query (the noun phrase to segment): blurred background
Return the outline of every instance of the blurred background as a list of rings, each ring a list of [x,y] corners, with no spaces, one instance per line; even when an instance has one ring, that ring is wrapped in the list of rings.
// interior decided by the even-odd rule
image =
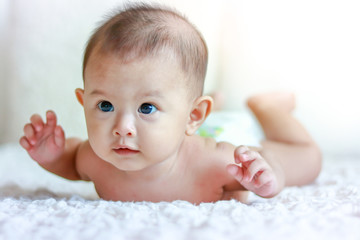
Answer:
[[[225,109],[229,110],[246,111],[245,100],[249,95],[261,92],[275,90],[286,90],[295,92],[297,99],[297,109],[295,114],[309,130],[324,152],[341,155],[360,155],[360,63],[360,2],[356,0],[271,0],[221,0],[163,0],[157,1],[174,7],[187,16],[203,34],[208,44],[210,55],[208,73],[206,83],[206,93],[221,89],[225,94]],[[17,142],[22,133],[23,126],[34,112],[44,116],[47,109],[55,110],[67,136],[79,136],[86,139],[86,130],[82,107],[77,103],[74,92],[75,88],[82,87],[82,58],[85,45],[93,30],[108,12],[125,2],[120,0],[0,0],[0,143]]]

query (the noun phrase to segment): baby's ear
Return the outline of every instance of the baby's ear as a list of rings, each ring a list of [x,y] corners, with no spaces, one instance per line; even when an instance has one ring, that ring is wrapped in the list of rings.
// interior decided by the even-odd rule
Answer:
[[[186,128],[186,135],[190,136],[193,135],[202,124],[210,113],[213,105],[213,99],[209,96],[201,96],[195,100],[194,104],[189,117],[189,121]]]
[[[76,96],[79,103],[83,106],[84,104],[84,99],[83,101],[84,94],[84,90],[79,88],[78,87],[75,91]]]

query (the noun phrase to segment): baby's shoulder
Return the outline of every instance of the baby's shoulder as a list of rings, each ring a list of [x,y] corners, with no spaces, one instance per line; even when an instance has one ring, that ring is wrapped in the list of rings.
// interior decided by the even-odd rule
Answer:
[[[230,153],[233,157],[233,155],[235,148],[236,147],[232,144],[228,142],[218,142],[214,139],[212,138],[204,138],[204,150],[205,152],[217,157],[223,157],[225,154],[225,157],[229,156]]]
[[[215,151],[219,153],[220,154],[227,154],[231,153],[233,155],[235,148],[236,147],[232,144],[228,142],[216,142],[216,147]]]
[[[86,159],[90,160],[96,157],[97,156],[94,152],[88,140],[86,140],[81,144],[77,153],[79,159]]]
[[[228,163],[231,161],[233,161],[234,155],[235,146],[233,144],[226,142],[217,142],[215,139],[211,138],[198,137],[197,139],[197,143],[191,146],[195,147],[194,152],[197,152],[199,158],[203,161],[209,163],[209,162],[213,163],[220,162],[224,163],[224,162]]]
[[[234,155],[235,147],[233,144],[226,142],[217,142],[213,139],[209,138],[203,138],[201,143],[202,148],[199,149],[201,153],[197,156],[196,161],[191,161],[192,164],[194,164],[193,168],[195,168],[197,178],[200,182],[204,180],[217,190],[222,190],[224,186],[233,181],[234,178],[227,173],[226,167],[230,164],[234,163]]]
[[[94,171],[101,169],[104,162],[96,155],[91,146],[88,140],[83,142],[80,146],[78,150],[76,159],[77,159],[76,163],[76,167],[78,172],[84,181],[85,180],[92,180],[92,176]]]

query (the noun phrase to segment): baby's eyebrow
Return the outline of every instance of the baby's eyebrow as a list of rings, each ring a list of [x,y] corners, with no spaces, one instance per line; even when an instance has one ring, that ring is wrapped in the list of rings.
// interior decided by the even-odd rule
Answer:
[[[163,93],[162,95],[161,91],[155,90],[153,91],[146,92],[142,94],[140,94],[144,97],[156,97],[163,98]]]
[[[98,89],[94,89],[94,90],[90,92],[90,95],[104,95],[106,94],[102,91]]]

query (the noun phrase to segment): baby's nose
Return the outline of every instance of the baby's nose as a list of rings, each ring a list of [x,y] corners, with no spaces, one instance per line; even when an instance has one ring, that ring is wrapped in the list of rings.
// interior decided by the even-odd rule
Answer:
[[[118,120],[114,127],[113,131],[113,135],[115,136],[128,137],[132,137],[136,135],[136,131],[134,121],[131,117],[122,117],[122,118]]]
[[[131,131],[125,131],[127,132],[121,131],[114,131],[114,135],[120,136],[124,136],[122,137],[127,136],[129,137],[134,135],[135,134]]]

